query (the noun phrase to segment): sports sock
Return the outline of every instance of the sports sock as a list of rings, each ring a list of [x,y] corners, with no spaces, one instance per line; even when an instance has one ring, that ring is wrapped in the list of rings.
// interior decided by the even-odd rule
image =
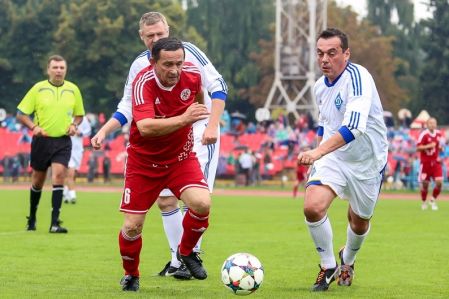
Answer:
[[[305,221],[309,229],[310,234],[315,244],[316,249],[321,259],[321,266],[326,269],[333,268],[336,266],[336,260],[333,251],[333,234],[332,229],[329,218],[326,214],[324,218],[316,222],[308,222],[306,219]]]
[[[180,267],[180,261],[177,259],[176,254],[177,248],[181,240],[183,230],[182,226],[183,216],[179,208],[174,210],[166,212],[161,212],[164,230],[169,244],[171,255],[171,266],[176,267]]]
[[[121,257],[122,257],[123,267],[125,271],[125,275],[130,275],[139,277],[139,271],[140,253],[142,246],[142,239],[141,234],[134,237],[131,237],[121,230],[119,234],[119,245]]]
[[[193,249],[193,251],[199,253],[201,252],[202,236],[198,239],[198,241]],[[188,210],[189,210],[187,206],[184,206],[183,209],[183,216],[185,216]]]
[[[57,225],[58,219],[59,221],[59,217],[62,201],[63,189],[63,185],[53,185],[52,198],[52,208],[51,221],[51,225]]]
[[[188,210],[185,215],[183,221],[183,226],[184,230],[181,241],[179,250],[182,255],[189,255],[193,250],[199,239],[202,235],[209,225],[209,213],[202,215],[196,213],[191,210]]]
[[[358,235],[352,231],[352,230],[349,224],[348,223],[347,232],[347,239],[345,247],[343,251],[343,259],[344,263],[348,265],[352,265],[355,261],[356,255],[357,253],[360,249],[364,241],[370,230],[370,226],[369,226],[367,231],[362,235]]]
[[[36,219],[36,213],[41,196],[42,192],[42,189],[38,189],[34,186],[31,186],[30,191],[30,213],[29,215],[30,219]]]
[[[63,196],[64,198],[68,198],[69,196],[69,191],[68,186],[65,185],[64,188],[63,192]]]
[[[426,189],[421,188],[420,192],[421,194],[421,198],[423,202],[425,202],[427,198],[428,190]]]
[[[441,188],[440,188],[436,186],[435,186],[433,190],[432,195],[433,199],[436,200],[438,196],[441,192]]]
[[[72,200],[72,199],[76,199],[76,191],[74,190],[70,190],[68,193],[68,198]]]

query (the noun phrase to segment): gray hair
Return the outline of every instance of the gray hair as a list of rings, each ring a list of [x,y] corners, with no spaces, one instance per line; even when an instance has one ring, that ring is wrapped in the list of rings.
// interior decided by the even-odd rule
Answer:
[[[148,12],[144,14],[143,14],[139,22],[139,26],[140,28],[144,25],[153,25],[159,22],[163,22],[168,28],[168,24],[166,19],[164,15],[158,12]]]

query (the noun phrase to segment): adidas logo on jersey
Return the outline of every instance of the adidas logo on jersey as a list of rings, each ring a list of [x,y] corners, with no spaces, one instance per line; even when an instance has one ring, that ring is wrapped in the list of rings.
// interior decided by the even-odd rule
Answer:
[[[156,98],[155,103],[156,105],[160,104],[160,102],[159,98]]]

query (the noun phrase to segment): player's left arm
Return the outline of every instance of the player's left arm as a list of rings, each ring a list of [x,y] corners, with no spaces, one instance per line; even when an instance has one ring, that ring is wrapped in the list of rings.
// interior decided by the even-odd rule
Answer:
[[[202,83],[203,88],[211,95],[211,111],[208,124],[203,134],[202,141],[203,144],[212,144],[216,142],[218,138],[218,130],[221,116],[225,108],[225,102],[227,98],[228,88],[226,82],[205,54],[193,44],[189,43],[185,43],[186,60],[197,66],[201,73]]]

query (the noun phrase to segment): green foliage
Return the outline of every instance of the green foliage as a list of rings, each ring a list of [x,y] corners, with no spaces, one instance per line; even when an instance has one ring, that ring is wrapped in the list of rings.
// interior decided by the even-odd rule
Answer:
[[[1,251],[0,260],[1,298],[122,298],[130,296],[134,298],[236,298],[221,283],[220,269],[225,258],[236,252],[250,252],[260,259],[265,269],[265,279],[261,287],[253,296],[260,298],[322,298],[308,291],[317,276],[319,259],[305,224],[302,212],[302,200],[270,196],[270,190],[264,191],[264,196],[214,196],[210,227],[205,235],[202,248],[205,252],[202,256],[210,277],[205,280],[178,281],[172,278],[155,276],[170,257],[157,206],[153,206],[147,217],[143,233],[143,246],[141,254],[141,290],[136,294],[124,294],[118,283],[123,273],[118,246],[118,233],[124,218],[116,209],[121,197],[119,192],[79,192],[77,205],[64,205],[61,216],[69,230],[68,235],[52,235],[47,232],[50,220],[50,190],[45,188],[38,211],[37,232],[24,231],[28,209],[28,191],[0,191],[0,237]],[[355,278],[352,287],[338,287],[334,282],[323,298],[447,298],[449,289],[444,272],[449,241],[447,230],[449,226],[449,201],[440,201],[438,212],[422,211],[418,200],[381,200],[377,205],[370,234],[357,257]],[[334,233],[334,249],[336,253],[345,241],[347,222],[347,202],[336,200],[329,211]]]
[[[105,0],[98,1],[90,0],[81,1],[57,0],[28,0],[20,2],[8,0],[0,0],[1,7],[0,16],[0,69],[2,73],[0,80],[0,107],[5,107],[10,112],[14,112],[17,105],[27,91],[35,82],[46,78],[45,71],[46,61],[49,55],[58,53],[68,60],[68,72],[67,79],[77,84],[81,88],[87,111],[111,113],[121,97],[129,68],[135,57],[146,49],[138,35],[138,23],[142,14],[148,11],[159,11],[165,14],[171,28],[171,34],[182,38],[186,37],[195,42],[205,43],[193,28],[186,25],[186,16],[179,3],[173,0],[155,1],[125,0],[127,1]]]
[[[433,17],[423,22],[425,37],[424,47],[423,49],[426,55],[424,61],[424,67],[420,78],[422,87],[421,99],[415,109],[426,109],[430,114],[438,119],[440,123],[447,124],[449,117],[449,91],[447,87],[447,82],[449,82],[449,2],[446,0],[430,0],[430,6],[433,10]]]
[[[207,42],[205,51],[217,69],[223,76],[229,87],[229,93],[227,105],[227,109],[245,111],[252,108],[248,106],[249,94],[242,92],[252,86],[256,86],[260,79],[260,67],[249,58],[253,52],[261,52],[258,43],[261,39],[272,39],[272,32],[268,29],[274,21],[275,15],[274,3],[270,0],[229,0],[225,1],[217,0],[199,0],[189,1],[188,12],[188,24],[194,27],[204,38]]]

